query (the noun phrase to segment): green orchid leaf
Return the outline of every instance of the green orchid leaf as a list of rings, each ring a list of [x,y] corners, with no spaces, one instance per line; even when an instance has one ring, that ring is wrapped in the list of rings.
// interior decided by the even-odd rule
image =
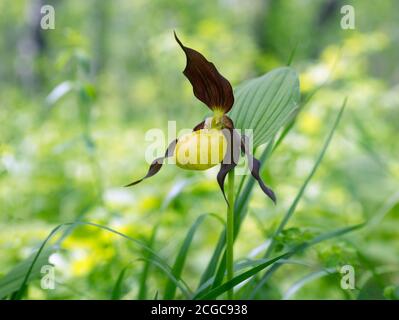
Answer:
[[[300,96],[299,85],[299,79],[295,70],[289,67],[282,67],[274,70],[260,77],[245,82],[235,90],[235,102],[230,115],[234,122],[236,128],[243,130],[249,129],[253,129],[253,145],[255,148],[260,145],[267,143],[277,132],[277,131],[291,120],[298,108]]]
[[[31,255],[31,256],[17,265],[11,270],[2,278],[0,280],[0,299],[1,299],[19,290],[22,284],[25,282],[25,284],[30,281],[35,279],[39,279],[43,275],[41,272],[43,265],[49,265],[48,260],[51,254],[55,252],[55,248],[50,248],[45,250],[40,253]],[[36,262],[33,268],[31,268],[32,262],[35,259]],[[29,276],[27,280],[25,280],[28,270],[29,272]],[[38,256],[36,259],[36,254]]]

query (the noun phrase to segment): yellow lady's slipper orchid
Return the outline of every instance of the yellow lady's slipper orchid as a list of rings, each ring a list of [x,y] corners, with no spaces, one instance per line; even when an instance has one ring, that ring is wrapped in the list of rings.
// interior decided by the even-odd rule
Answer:
[[[276,198],[272,190],[265,185],[259,174],[260,162],[252,155],[244,138],[235,130],[233,122],[227,115],[234,103],[234,97],[231,85],[218,71],[213,63],[209,62],[202,54],[195,50],[184,46],[175,33],[175,38],[187,57],[187,63],[183,73],[188,79],[192,85],[194,95],[213,111],[213,115],[195,126],[192,133],[187,134],[172,142],[167,149],[164,157],[157,158],[152,163],[146,175],[141,179],[126,185],[131,186],[158,173],[162,166],[165,158],[174,156],[178,167],[190,170],[205,170],[215,166],[216,164],[221,163],[220,171],[216,177],[225,199],[224,182],[227,173],[237,165],[241,151],[246,154],[252,176],[257,180],[263,192],[275,202]]]

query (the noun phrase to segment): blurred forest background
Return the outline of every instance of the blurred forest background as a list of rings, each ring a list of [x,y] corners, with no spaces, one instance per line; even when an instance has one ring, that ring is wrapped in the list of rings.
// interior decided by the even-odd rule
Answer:
[[[294,215],[278,239],[277,251],[321,232],[364,222],[367,226],[349,235],[324,242],[295,257],[297,263],[284,265],[254,298],[263,299],[386,299],[399,298],[399,64],[399,2],[394,0],[373,1],[307,0],[277,1],[197,0],[138,0],[94,1],[18,0],[0,2],[0,278],[30,256],[57,225],[78,220],[94,222],[114,229],[147,243],[171,265],[190,225],[200,214],[212,212],[225,218],[225,205],[215,179],[217,169],[204,172],[189,172],[167,165],[156,177],[130,189],[120,187],[145,174],[148,167],[144,157],[149,142],[144,140],[146,130],[158,127],[167,132],[167,120],[176,120],[178,129],[193,127],[209,112],[193,95],[191,86],[181,73],[185,65],[185,57],[173,38],[174,29],[185,44],[204,53],[234,85],[286,64],[295,46],[293,65],[300,75],[302,101],[311,98],[299,115],[293,129],[263,167],[262,175],[279,197],[276,207],[255,187],[248,209],[248,214],[235,245],[236,260],[254,258],[273,232],[309,173],[344,98],[348,96],[347,108],[319,170],[310,182]],[[144,255],[134,244],[110,232],[88,226],[64,230],[51,242],[57,245],[49,259],[56,267],[56,290],[42,290],[39,279],[32,282],[24,297],[32,299],[109,299],[121,272],[125,269],[121,299],[151,298],[162,291],[167,279],[160,270],[139,260]],[[211,256],[223,225],[214,220],[208,219],[195,235],[182,276],[191,287],[196,285]],[[339,268],[349,264],[356,270],[356,289],[343,291],[340,284]],[[40,6],[49,4],[55,7],[55,30],[41,30]],[[346,4],[355,6],[355,30],[342,30],[340,8]],[[139,286],[145,272],[149,273],[145,286]],[[331,268],[339,272],[332,274],[318,272]]]

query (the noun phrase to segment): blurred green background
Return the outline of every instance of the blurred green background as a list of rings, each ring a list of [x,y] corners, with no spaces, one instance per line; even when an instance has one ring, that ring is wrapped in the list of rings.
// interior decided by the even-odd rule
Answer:
[[[217,171],[189,172],[168,165],[155,177],[133,188],[121,188],[147,171],[145,132],[153,127],[167,131],[167,120],[177,120],[177,130],[193,127],[209,113],[193,95],[191,86],[181,73],[185,65],[185,57],[173,38],[174,29],[185,44],[204,53],[234,85],[286,64],[295,46],[293,65],[300,75],[302,99],[313,97],[300,113],[292,130],[263,168],[262,175],[279,197],[276,207],[255,187],[246,219],[235,245],[236,260],[257,257],[259,248],[272,234],[312,167],[344,97],[349,97],[347,109],[319,170],[311,181],[293,217],[277,241],[281,250],[316,233],[368,221],[366,227],[350,236],[321,243],[295,258],[302,263],[284,265],[256,297],[262,299],[318,299],[399,298],[399,152],[399,43],[398,0],[371,1],[307,0],[302,1],[174,0],[62,1],[0,1],[0,278],[35,251],[53,228],[61,223],[82,220],[102,224],[145,242],[150,241],[154,226],[159,226],[152,248],[171,264],[188,228],[201,213],[213,212],[224,218],[226,208],[215,178]],[[32,299],[54,298],[61,299],[108,299],[121,271],[127,266],[122,298],[137,299],[143,269],[142,252],[130,242],[114,234],[88,226],[80,226],[59,241],[60,247],[49,259],[56,267],[56,290],[42,290],[38,279],[29,286],[25,297]],[[210,218],[196,233],[182,277],[190,286],[195,286],[212,253],[223,226]],[[336,275],[317,277],[295,290],[296,283],[313,272],[327,268],[340,268],[348,263],[356,269],[356,286],[355,290],[343,290]],[[160,270],[150,266],[145,296],[152,299],[168,280]],[[41,30],[40,6],[51,3],[55,9],[55,30]],[[356,17],[354,30],[342,30],[340,8],[345,4],[354,5]]]

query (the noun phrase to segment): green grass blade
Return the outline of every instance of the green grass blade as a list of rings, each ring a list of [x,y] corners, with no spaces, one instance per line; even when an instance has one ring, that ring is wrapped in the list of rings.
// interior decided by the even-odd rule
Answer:
[[[40,278],[41,274],[41,269],[43,265],[49,264],[48,260],[51,254],[55,252],[57,248],[49,248],[44,250],[39,254],[35,264],[33,268],[31,269],[32,262],[36,256],[36,254],[32,255],[27,259],[23,261],[10,270],[4,277],[0,279],[0,300],[18,291],[21,287],[24,288],[27,282],[36,279]],[[25,280],[26,275],[30,269],[29,279]],[[12,298],[18,298],[15,294]],[[19,298],[22,296],[21,292]]]
[[[187,257],[188,251],[193,239],[194,235],[196,231],[203,221],[207,215],[200,215],[196,220],[189,230],[178,253],[174,264],[172,268],[172,273],[179,278],[180,277]],[[166,285],[165,290],[164,299],[173,299],[176,291],[176,287],[175,283],[169,280]]]
[[[128,267],[124,267],[126,268],[123,268],[118,277],[113,288],[111,295],[111,300],[120,300],[123,295],[123,281]]]
[[[395,191],[395,193],[388,198],[382,206],[370,219],[367,227],[371,229],[376,227],[379,226],[382,221],[385,217],[387,215],[394,210],[391,210],[398,205],[399,205],[399,191]]]
[[[296,122],[297,116],[297,114],[283,129],[278,138],[274,146],[273,151],[278,148],[279,144],[280,145],[287,135],[291,130],[294,126]],[[301,110],[298,110],[298,114],[299,112]]]
[[[172,268],[172,273],[175,277],[180,278],[182,273],[187,256],[188,252],[195,234],[197,230],[207,216],[216,217],[224,226],[224,222],[218,216],[209,214],[204,214],[199,216],[193,224],[189,230],[176,257],[175,263]],[[165,290],[164,299],[173,299],[175,295],[176,289],[176,285],[173,281],[169,280],[166,285]]]
[[[213,278],[214,275],[217,269],[219,261],[224,249],[226,241],[226,230],[224,229],[221,234],[218,241],[211,258],[204,272],[201,276],[198,286],[198,288],[200,287],[210,279]]]
[[[325,269],[312,272],[308,274],[299,280],[297,281],[290,287],[288,289],[283,296],[282,300],[287,300],[291,298],[293,296],[302,288],[309,283],[313,281],[321,278],[325,276],[333,274],[337,272],[337,269],[333,268],[328,268],[330,269]]]
[[[270,259],[257,259],[255,260],[247,261],[243,262],[235,263],[234,267],[234,271],[237,272],[242,270],[243,269],[250,267],[256,266],[269,260]],[[211,288],[214,281],[214,277],[212,277],[205,282],[197,289],[195,294],[197,294],[200,292],[205,293]]]
[[[139,300],[143,300],[147,298],[147,281],[149,273],[150,268],[150,264],[147,260],[143,267],[143,270],[140,277],[138,297]],[[153,229],[148,245],[150,249],[154,249],[153,248],[155,242],[158,225],[156,225]],[[148,253],[145,253],[146,258],[150,258],[151,254],[147,252]]]
[[[318,236],[314,237],[311,241],[303,243],[299,245],[289,252],[285,253],[276,260],[273,259],[271,267],[267,272],[270,275],[275,272],[278,268],[284,264],[295,263],[288,259],[295,254],[300,252],[306,249],[323,241],[327,240],[347,234],[362,228],[366,225],[363,223],[348,227],[340,228],[340,229],[325,233]],[[204,297],[211,299],[211,297],[206,296],[211,292],[220,292],[214,289],[219,288],[223,285],[221,285],[215,288],[212,288],[213,278],[211,278],[206,282],[199,288],[197,290],[194,295],[193,299],[205,299]],[[236,264],[235,270],[237,271],[252,266],[255,268],[257,268],[262,265],[269,264],[271,260],[267,258],[252,261],[238,264]],[[228,290],[232,287],[229,285],[222,288]],[[239,285],[239,282],[234,282],[233,286]],[[254,297],[250,297],[251,300]],[[221,294],[226,291],[219,293]],[[244,282],[247,278],[243,280]],[[254,269],[248,270],[250,271]]]
[[[133,242],[145,251],[151,254],[160,266],[166,270],[171,270],[170,266],[150,248],[138,240],[130,237],[124,234],[109,227],[90,222],[76,221],[78,222],[64,223],[59,225],[52,230],[43,242],[40,247],[38,251],[34,256],[31,263],[30,263],[25,275],[22,280],[19,288],[13,296],[14,299],[20,299],[35,267],[41,254],[43,250],[46,245],[57,232],[64,226],[83,225],[95,227],[113,233],[126,239]]]
[[[170,280],[175,284],[177,288],[179,288],[184,296],[185,299],[188,299],[192,296],[192,292],[188,285],[181,279],[176,278],[173,274],[171,270],[167,268],[157,260],[152,258],[140,258],[142,259],[137,259],[139,260],[147,262],[147,261],[151,264],[155,266],[163,272],[167,277]]]
[[[216,273],[212,286],[212,288],[216,288],[218,286],[222,283],[226,273],[226,251],[224,250],[221,261],[217,270]]]
[[[136,239],[130,237],[122,233],[105,226],[89,222],[77,222],[77,224],[87,225],[99,228],[110,232],[118,235],[133,242],[143,249],[147,253],[152,257],[147,259],[146,258],[140,259],[144,261],[150,260],[152,264],[153,264],[163,271],[168,277],[170,279],[175,283],[187,298],[189,297],[191,293],[190,289],[186,283],[182,280],[175,277],[172,273],[172,269],[156,252],[146,245]]]
[[[345,108],[347,102],[347,98],[345,98],[342,105],[340,110],[332,127],[329,133],[321,151],[311,171],[305,180],[295,198],[290,207],[284,216],[278,227],[272,237],[271,243],[266,252],[265,257],[269,256],[274,248],[276,238],[279,234],[284,228],[295,211],[299,202],[303,195],[307,186],[313,177],[323,159],[327,149],[331,141],[335,131],[340,121]]]
[[[273,250],[275,245],[275,239],[284,228],[295,211],[300,200],[301,199],[308,184],[313,177],[317,170],[320,164],[323,159],[327,149],[332,139],[334,133],[340,121],[345,108],[347,102],[347,98],[345,98],[335,121],[329,133],[321,151],[311,171],[305,180],[295,198],[273,235],[271,239],[271,242],[265,253],[264,257],[269,257]],[[254,279],[252,279],[251,282],[253,284]]]
[[[293,250],[291,252],[288,258],[295,254],[303,251],[312,246],[324,241],[347,234],[360,229],[367,225],[364,223],[360,223],[362,224],[358,224],[351,226],[342,228],[329,232],[317,236],[310,241],[299,245]],[[247,298],[251,300],[254,299],[256,295],[259,290],[274,273],[276,271],[284,264],[276,263],[269,269],[265,273]],[[252,280],[248,285],[250,286],[254,284]]]
[[[307,248],[308,247],[330,239],[344,235],[362,228],[367,224],[365,223],[360,223],[362,224],[357,224],[352,226],[346,227],[329,232],[326,233],[318,236],[313,239],[309,242],[304,244],[303,248]],[[301,249],[303,249],[302,248],[298,248]]]
[[[76,222],[76,224],[85,225],[94,227],[108,231],[124,238],[134,243],[139,247],[149,254],[153,257],[153,260],[157,261],[161,266],[167,270],[171,270],[171,267],[166,263],[164,259],[159,256],[155,251],[148,246],[142,242],[138,240],[124,234],[109,227],[90,222],[82,222],[78,221],[80,222]]]
[[[322,88],[326,86],[330,79],[334,70],[335,70],[336,65],[340,58],[340,53],[339,53],[336,58],[335,58],[328,76],[323,83],[316,87],[312,90],[306,96],[302,96],[299,108],[295,111],[293,116],[291,120],[286,124],[274,146],[275,150],[278,147],[295,124],[297,120],[297,116],[312,99]],[[296,50],[296,46],[295,48],[294,47],[295,51],[291,53],[295,55]],[[289,61],[289,65],[291,62],[293,61]],[[341,52],[341,47],[339,51]]]
[[[249,278],[258,273],[267,267],[271,265],[280,259],[288,257],[289,253],[284,254],[279,256],[268,260],[265,262],[257,266],[252,268],[245,272],[235,277],[231,280],[213,289],[206,293],[200,292],[195,295],[192,299],[214,299],[231,289],[235,286]]]
[[[16,293],[11,297],[15,300],[17,300],[21,298],[26,286],[26,285],[32,274],[32,272],[39,258],[39,257],[48,241],[52,238],[63,225],[59,225],[53,229],[41,245],[38,251],[34,256],[30,265],[21,283],[20,287]]]
[[[299,41],[297,41],[295,45],[291,51],[290,55],[287,62],[287,66],[290,66],[292,63],[296,54],[299,43]]]

